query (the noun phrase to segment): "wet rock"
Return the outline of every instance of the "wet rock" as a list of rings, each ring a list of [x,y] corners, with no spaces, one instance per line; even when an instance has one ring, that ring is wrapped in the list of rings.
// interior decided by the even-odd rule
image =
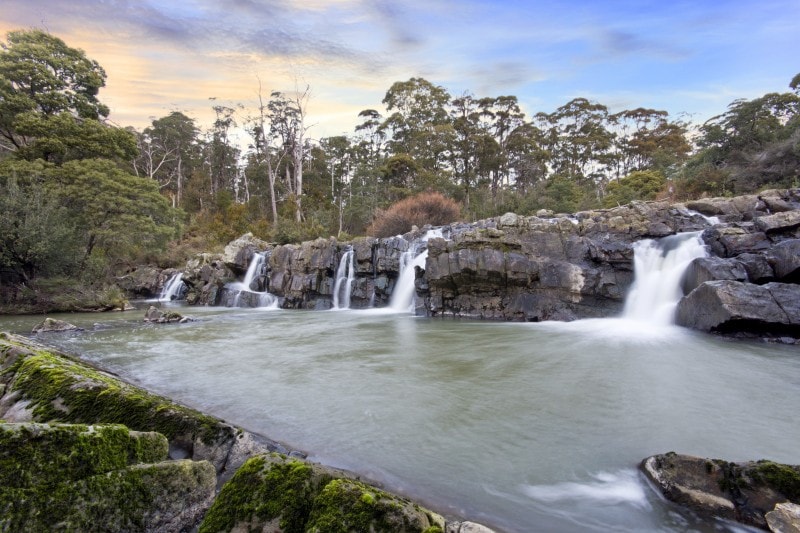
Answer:
[[[733,281],[712,281],[703,283],[680,301],[677,310],[677,324],[705,331],[729,334],[757,335],[800,338],[800,285],[773,283],[758,285]]]
[[[65,321],[48,317],[38,324],[32,329],[32,333],[38,334],[39,333],[59,332],[76,331],[83,331],[79,327]]]
[[[194,321],[194,318],[172,311],[164,311],[154,306],[150,306],[145,313],[144,321],[147,322],[163,324],[166,323],[185,323]]]
[[[796,503],[800,497],[800,466],[785,465],[767,461],[733,463],[718,459],[708,459],[671,453],[649,457],[642,462],[641,467],[647,476],[669,500],[688,507],[702,514],[738,521],[748,525],[766,529],[768,524],[765,515],[779,503],[788,501]]]
[[[252,233],[248,232],[226,245],[223,253],[221,259],[224,264],[235,273],[240,275],[245,273],[250,262],[254,254],[268,250],[271,246],[265,241],[254,236]]]
[[[795,283],[800,282],[800,239],[793,239],[777,243],[769,252],[768,259],[773,269],[775,276],[778,281],[784,281],[790,283]]]
[[[197,255],[192,259],[188,261],[183,271],[183,280],[187,286],[186,301],[191,305],[217,305],[220,291],[227,283],[235,281],[236,276],[232,270],[226,266],[221,256],[217,254],[202,253]]]
[[[445,530],[445,533],[495,533],[492,529],[477,523],[466,521],[462,522],[449,522]]]

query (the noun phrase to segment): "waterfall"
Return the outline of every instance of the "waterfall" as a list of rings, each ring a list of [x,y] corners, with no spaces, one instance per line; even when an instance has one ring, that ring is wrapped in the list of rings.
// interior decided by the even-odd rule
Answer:
[[[182,281],[182,272],[177,272],[170,277],[169,279],[164,285],[158,299],[167,301],[178,300],[182,299],[187,289],[185,282]]]
[[[226,284],[225,291],[230,295],[223,304],[229,307],[276,307],[278,303],[277,297],[266,291],[262,291],[254,290],[252,286],[264,272],[264,268],[266,261],[266,253],[254,253],[242,282],[235,282]]]
[[[355,268],[354,251],[350,247],[342,256],[336,274],[336,279],[333,294],[333,309],[349,309],[350,303],[352,286],[355,276]]]
[[[707,252],[700,237],[700,232],[692,232],[667,237],[657,241],[648,239],[638,242],[634,245],[634,282],[625,303],[623,317],[663,325],[673,324],[675,309],[682,295],[680,285],[683,274],[693,259],[707,256]]]
[[[424,267],[428,254],[427,248],[420,252],[419,249],[424,245],[426,246],[429,239],[433,237],[437,237],[441,238],[443,235],[441,229],[434,229],[427,232],[421,239],[413,241],[406,252],[403,253],[400,259],[400,266],[399,275],[391,295],[390,302],[390,308],[399,311],[413,311],[415,300],[415,289],[416,267]]]

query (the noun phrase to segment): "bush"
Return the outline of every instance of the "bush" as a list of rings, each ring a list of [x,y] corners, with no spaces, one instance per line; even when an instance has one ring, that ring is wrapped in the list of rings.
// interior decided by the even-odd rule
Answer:
[[[372,223],[366,232],[370,235],[381,238],[405,233],[411,230],[414,225],[419,227],[429,224],[436,226],[450,223],[458,219],[460,215],[460,206],[453,200],[437,192],[427,192],[399,201],[385,210],[379,210],[376,214]]]

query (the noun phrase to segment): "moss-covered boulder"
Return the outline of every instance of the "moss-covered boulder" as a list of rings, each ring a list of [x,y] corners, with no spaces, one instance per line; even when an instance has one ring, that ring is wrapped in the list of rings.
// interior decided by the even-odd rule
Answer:
[[[672,452],[644,459],[642,469],[668,499],[691,508],[701,513],[739,522],[764,529],[768,527],[765,514],[773,510],[778,503],[800,503],[800,466],[787,465],[764,460],[738,463],[734,463],[718,459],[707,459]]]
[[[167,455],[167,439],[156,433],[133,432],[120,425],[105,426],[30,424],[0,424],[0,531],[47,531],[55,529],[69,531],[176,531],[194,528],[213,498],[216,481],[215,470],[207,461],[163,461]]]
[[[343,472],[276,454],[253,457],[247,461],[224,487],[208,512],[200,528],[200,533],[210,533],[222,531],[254,531],[296,533],[309,532],[325,533],[346,532],[421,532],[433,533],[443,531],[445,519],[407,500],[350,478]]]
[[[24,338],[0,332],[0,417],[10,422],[54,422],[88,424],[122,424],[135,431],[156,431],[169,439],[170,457],[176,459],[209,460],[220,475],[229,476],[241,465],[248,456],[275,448],[274,443],[263,442],[227,423],[124,382],[114,376]]]

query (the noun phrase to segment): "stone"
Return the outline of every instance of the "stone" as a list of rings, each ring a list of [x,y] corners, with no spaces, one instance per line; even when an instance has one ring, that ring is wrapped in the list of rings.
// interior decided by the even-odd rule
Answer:
[[[777,280],[793,283],[800,282],[800,239],[793,239],[784,241],[778,243],[772,247],[768,254],[768,259],[773,269]]]
[[[421,533],[436,525],[443,532],[445,525],[443,518],[409,501],[352,478],[345,472],[277,454],[267,454],[249,458],[222,489],[200,525],[200,533],[222,531],[241,530],[274,532],[283,531],[303,531],[320,533],[330,531],[415,532]]]
[[[800,533],[800,505],[792,503],[787,502],[776,504],[775,509],[765,514],[768,527],[773,533]]]
[[[800,227],[800,211],[784,211],[772,215],[764,216],[755,219],[755,225],[758,230],[768,234],[782,232],[787,232]]]
[[[146,298],[153,298],[158,296],[160,291],[160,281],[163,273],[157,268],[150,266],[139,266],[134,270],[122,276],[116,278],[115,283],[129,295],[133,297]]]
[[[800,286],[780,283],[770,283],[763,286],[735,281],[726,280],[705,282],[700,285],[688,295],[680,300],[677,310],[677,324],[705,331],[732,334],[755,334],[769,336],[788,336],[800,338],[800,317],[795,311],[800,301]]]
[[[82,331],[83,329],[65,321],[48,317],[38,324],[32,329],[32,333],[38,334],[39,333],[59,332],[76,331]]]
[[[764,516],[778,504],[787,501],[796,503],[800,497],[800,466],[786,465],[763,460],[739,463],[734,463],[718,459],[708,459],[671,452],[646,458],[641,464],[642,470],[668,500],[688,507],[701,514],[738,521],[747,525],[767,529],[767,520]]]
[[[58,529],[72,530],[139,531],[173,531],[193,529],[214,497],[215,475],[213,466],[206,461],[167,461],[167,438],[157,433],[131,431],[120,425],[24,424],[0,424],[0,506],[4,511],[0,517],[0,531],[40,531]]]
[[[688,294],[693,290],[706,281],[725,280],[748,281],[748,275],[747,271],[742,263],[733,259],[725,259],[717,257],[706,257],[693,260],[686,269],[681,282],[682,289],[684,295]]]
[[[239,274],[244,274],[247,270],[248,265],[254,254],[266,251],[270,248],[270,244],[254,236],[252,233],[248,232],[226,245],[221,258],[225,265],[233,271]]]
[[[156,307],[151,305],[145,313],[144,321],[147,322],[163,324],[166,323],[185,323],[194,321],[194,318],[183,315],[174,311],[163,311]]]

